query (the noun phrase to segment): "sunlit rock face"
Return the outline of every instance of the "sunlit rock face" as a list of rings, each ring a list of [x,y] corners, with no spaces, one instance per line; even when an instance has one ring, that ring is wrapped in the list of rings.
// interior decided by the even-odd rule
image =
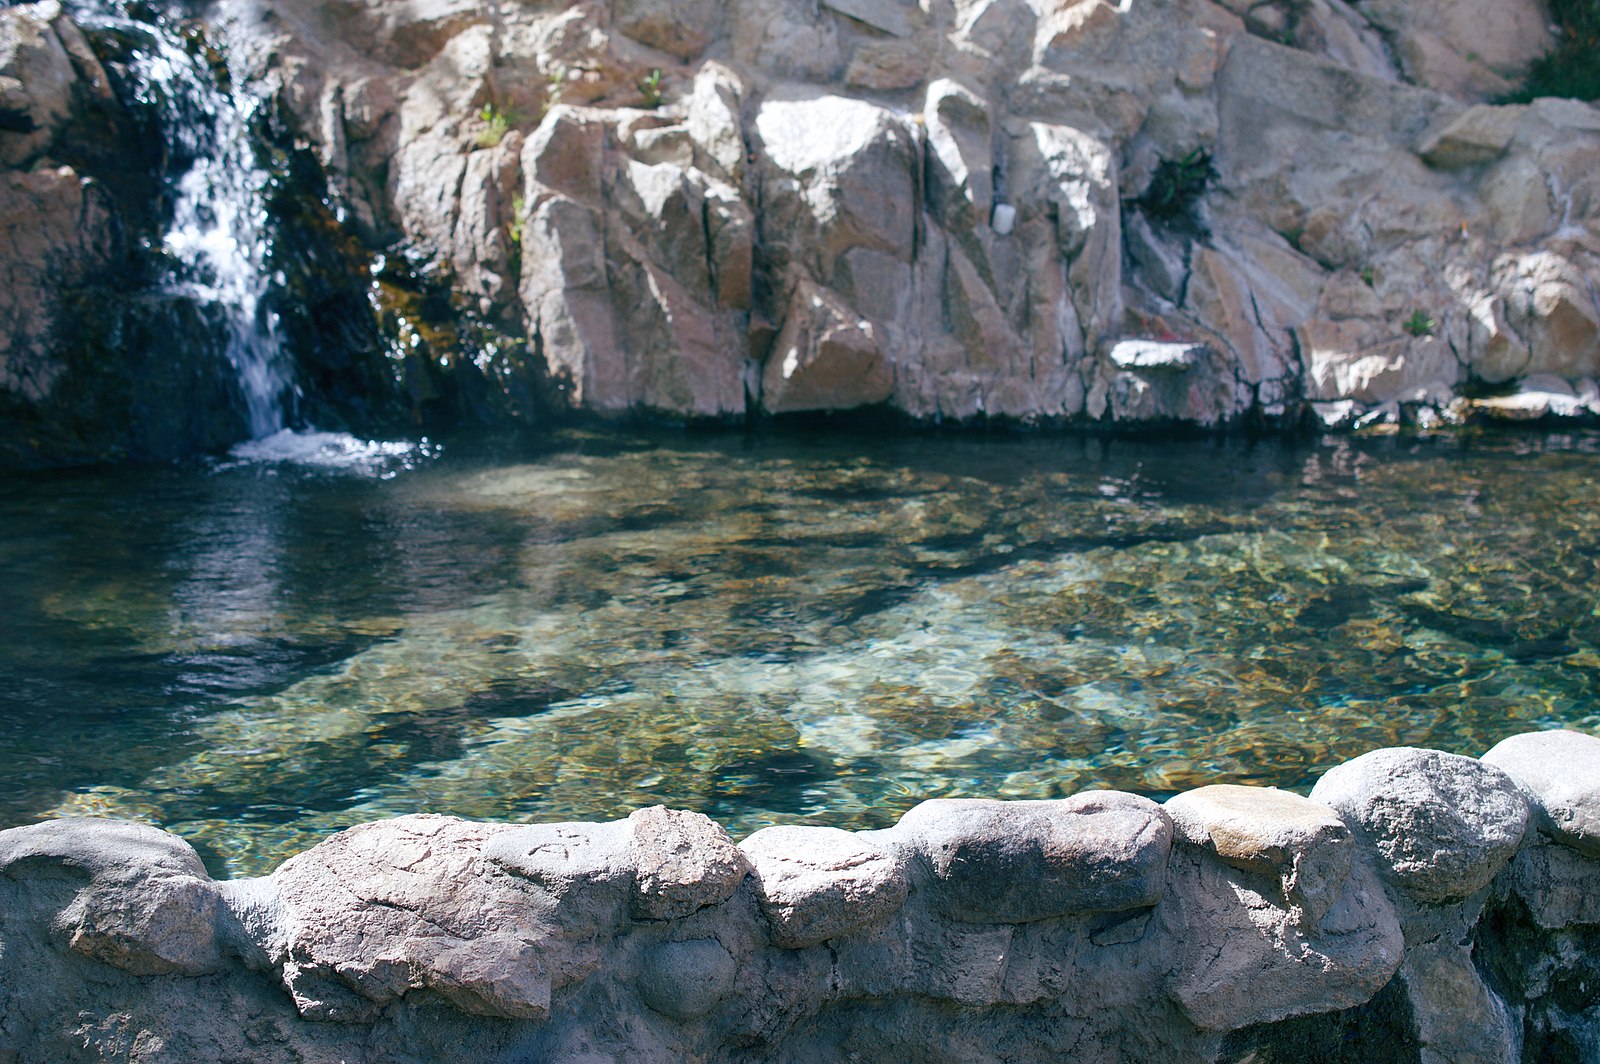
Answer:
[[[416,419],[529,420],[558,409],[718,421],[835,410],[890,411],[930,423],[990,419],[1088,424],[1358,423],[1473,416],[1520,421],[1600,412],[1600,318],[1591,281],[1600,271],[1600,110],[1570,99],[1494,105],[1555,39],[1541,0],[1464,4],[1431,0],[1036,4],[1013,0],[708,3],[704,0],[647,0],[570,6],[217,0],[237,78],[271,103],[285,143],[314,158],[327,182],[328,227],[415,270],[424,298],[383,276],[372,298],[389,332],[393,381],[307,327],[292,338],[307,409],[351,408],[345,388],[402,389]],[[103,215],[74,208],[72,186],[39,187],[95,91],[94,53],[54,3],[7,9],[0,156],[23,222],[11,234],[19,277],[0,349],[0,388],[17,403],[36,406],[60,376],[60,326],[35,293],[48,276],[69,286],[103,254]],[[1184,360],[1130,361],[1114,352],[1149,343],[1181,346]],[[319,316],[351,329],[360,308],[337,305]]]
[[[413,5],[400,12],[355,5],[276,0],[274,77],[373,239],[407,238],[453,270],[462,300],[526,336],[569,406],[709,418],[883,407],[929,421],[993,418],[1097,423],[1354,422],[1482,414],[1515,419],[1591,414],[1600,394],[1600,316],[1582,280],[1600,269],[1593,173],[1600,172],[1600,114],[1576,101],[1491,105],[1554,40],[1541,5],[1342,4],[1134,3],[765,3],[728,8],[685,0],[548,10]],[[1114,357],[1130,343],[1177,344],[1188,356],[1151,362]],[[1487,382],[1503,393],[1476,407],[1457,397]],[[518,194],[479,195],[486,173]]]
[[[112,820],[59,820],[0,832],[0,1051],[11,1061],[218,1059],[479,1060],[781,1061],[1086,1059],[1149,1062],[1276,1060],[1585,1060],[1600,1014],[1586,990],[1600,968],[1599,868],[1580,820],[1600,794],[1591,735],[1556,731],[1512,736],[1481,761],[1414,747],[1377,750],[1328,772],[1309,798],[1269,788],[1211,785],[1157,803],[1111,790],[1047,801],[931,800],[881,832],[771,826],[736,844],[708,817],[652,806],[612,823],[496,824],[423,814],[367,823],[332,836],[259,879],[213,881],[185,841],[150,827]]]

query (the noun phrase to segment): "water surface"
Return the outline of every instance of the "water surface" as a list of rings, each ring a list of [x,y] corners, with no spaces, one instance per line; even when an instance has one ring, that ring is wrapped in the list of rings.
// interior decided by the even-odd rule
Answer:
[[[419,810],[502,820],[604,819],[656,802],[707,812],[737,836],[774,822],[880,828],[928,797],[1047,798],[1108,786],[1160,797],[1211,781],[1308,788],[1326,767],[1380,745],[1425,745],[1475,755],[1514,731],[1561,725],[1600,732],[1594,696],[1600,673],[1600,437],[1580,434],[1342,440],[1299,446],[1007,438],[910,439],[567,434],[530,448],[269,443],[207,466],[9,475],[0,491],[0,827],[86,813],[144,819],[190,838],[216,875],[255,874],[348,824]]]

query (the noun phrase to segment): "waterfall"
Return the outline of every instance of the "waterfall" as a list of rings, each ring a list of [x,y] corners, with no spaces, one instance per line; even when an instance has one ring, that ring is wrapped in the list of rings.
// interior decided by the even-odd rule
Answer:
[[[284,395],[293,391],[279,338],[277,316],[269,306],[271,235],[264,195],[270,176],[257,159],[251,138],[251,124],[262,101],[244,90],[190,23],[141,3],[136,18],[126,0],[68,0],[75,19],[86,29],[114,35],[125,45],[123,91],[126,102],[152,110],[166,159],[165,188],[171,216],[161,242],[163,290],[194,301],[216,326],[225,356],[235,372],[246,406],[251,437],[258,440],[285,429]]]

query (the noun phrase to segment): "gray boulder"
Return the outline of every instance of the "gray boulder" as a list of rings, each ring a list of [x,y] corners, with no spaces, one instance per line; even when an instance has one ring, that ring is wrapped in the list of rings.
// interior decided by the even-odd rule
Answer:
[[[862,317],[835,292],[806,280],[796,286],[782,329],[772,347],[762,377],[762,406],[771,413],[854,408],[882,403],[892,395],[893,371],[882,350],[881,329]]]
[[[635,877],[631,851],[633,832],[628,821],[602,823],[566,823],[520,826],[490,836],[483,845],[483,857],[497,866],[538,886],[548,900],[547,918],[563,927],[600,934],[612,934],[626,919]]]
[[[1511,866],[1511,888],[1527,907],[1536,924],[1549,931],[1581,925],[1587,926],[1600,925],[1600,860],[1582,854],[1567,846],[1539,839],[1520,851]]]
[[[1600,858],[1600,737],[1567,730],[1556,730],[1515,735],[1501,742],[1484,755],[1482,761],[1505,772],[1525,789],[1530,797],[1538,826],[1553,838],[1591,857]]]
[[[1461,900],[1486,886],[1517,850],[1527,827],[1528,805],[1516,783],[1502,770],[1467,757],[1427,749],[1395,748],[1373,751],[1328,771],[1312,790],[1311,799],[1336,809],[1362,842],[1377,852],[1387,879],[1411,898],[1428,904]]]
[[[194,850],[178,837],[146,825],[88,818],[59,820],[0,833],[0,880],[29,876],[66,877],[73,887],[64,906],[51,919],[71,951],[137,975],[203,975],[217,970],[223,963],[216,926],[223,911],[216,888]]]
[[[780,947],[800,949],[887,919],[905,903],[910,881],[900,853],[875,844],[872,836],[823,827],[779,826],[759,830],[740,844],[753,866],[759,885],[761,907],[772,928],[772,941]]]
[[[1376,873],[1362,861],[1354,864],[1319,924],[1309,925],[1281,901],[1277,875],[1246,872],[1205,851],[1186,849],[1173,855],[1168,892],[1156,914],[1172,953],[1167,960],[1166,990],[1196,1028],[1220,1032],[1291,1017],[1353,1007],[1367,1001],[1393,977],[1405,954],[1405,940],[1394,904],[1386,897]]]
[[[484,843],[506,826],[478,824],[442,816],[418,815],[362,825],[337,834],[285,863],[272,874],[282,912],[283,941],[275,960],[303,1018],[339,1022],[370,1020],[383,1007],[420,988],[435,991],[466,1012],[487,1017],[534,1018],[549,1014],[550,975],[535,942],[544,936],[525,895],[516,890],[485,890]]]
[[[716,905],[731,897],[752,869],[749,861],[720,826],[702,814],[656,806],[634,812],[628,819],[632,832],[628,857],[636,871],[632,900],[632,915],[644,919],[670,919],[686,917],[703,908]]]
[[[1118,792],[1088,792],[1064,800],[1007,802],[973,799],[950,799],[925,801],[904,815],[894,831],[926,864],[933,907],[952,919],[980,923],[1020,923],[1068,914],[1117,911],[1154,905],[1161,897],[1173,829],[1159,806],[1147,799]]]

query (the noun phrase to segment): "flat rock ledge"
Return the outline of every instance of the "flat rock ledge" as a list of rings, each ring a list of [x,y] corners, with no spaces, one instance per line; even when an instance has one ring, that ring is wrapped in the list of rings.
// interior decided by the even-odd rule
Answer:
[[[1308,797],[1271,788],[1212,785],[1157,802],[1103,790],[1051,801],[931,800],[911,809],[893,829],[855,833],[819,826],[771,826],[738,843],[702,814],[654,807],[612,823],[490,824],[423,814],[361,825],[335,835],[259,879],[214,881],[185,841],[146,825],[90,819],[60,820],[0,832],[0,1064],[30,1061],[905,1061],[1595,1061],[1600,1036],[1600,738],[1566,730],[1512,736],[1480,760],[1422,748],[1379,749],[1329,771]]]

